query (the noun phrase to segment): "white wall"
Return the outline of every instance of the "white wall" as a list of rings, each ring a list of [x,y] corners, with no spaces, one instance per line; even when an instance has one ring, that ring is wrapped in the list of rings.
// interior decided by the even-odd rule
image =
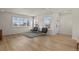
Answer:
[[[6,13],[0,12],[0,27],[3,31],[3,35],[7,35],[19,33],[28,31],[29,29],[26,27],[13,27],[12,25],[12,21],[11,17],[14,16],[24,17],[28,17],[29,16],[22,15],[11,13]],[[53,30],[49,33],[53,34],[56,34],[57,33],[56,29],[55,25],[56,27],[56,22],[57,16],[58,15],[54,14],[52,15],[52,19],[51,23],[52,21],[51,26],[51,30]],[[38,25],[39,23],[41,29],[43,26],[43,18],[45,15],[43,16],[38,16],[34,19],[38,20]],[[48,15],[48,16],[49,16],[50,15]],[[47,15],[46,15],[46,16],[47,16]]]
[[[72,35],[72,14],[64,14],[60,16],[60,34],[63,34]]]
[[[70,30],[71,26],[71,20],[70,16],[62,16],[62,18],[60,19],[59,14],[57,13],[55,13],[51,15],[45,15],[37,16],[35,19],[40,21],[38,23],[42,29],[43,21],[43,16],[51,16],[52,18],[51,25],[51,29],[50,34],[55,34],[59,33],[60,28],[58,28],[60,27],[56,25],[59,25],[60,23],[56,22],[59,20],[61,20],[63,21],[61,24],[62,25],[67,26],[69,27],[64,27],[62,31],[61,29],[61,33],[68,34],[66,33],[71,33],[71,28]],[[16,33],[27,32],[25,31],[30,30],[26,27],[13,27],[11,21],[12,23],[11,17],[14,16],[28,17],[30,16],[28,16],[22,15],[10,13],[1,13],[0,11],[0,29],[1,27],[3,31],[3,35],[16,34]],[[65,22],[64,24],[62,23]],[[68,23],[68,24],[67,25],[67,23]]]
[[[12,25],[12,21],[11,17],[13,16],[26,17],[28,16],[21,15],[10,13],[0,13],[0,18],[1,16],[0,21],[0,27],[3,31],[3,35],[7,35],[19,33],[24,32],[26,32],[28,28],[26,27],[13,27]]]
[[[61,19],[60,18],[58,13],[54,13],[53,15],[53,19],[52,24],[53,34],[58,34],[60,29],[59,27],[60,23],[61,22],[57,22]]]
[[[74,39],[78,41],[79,43],[79,9],[74,9],[73,12],[73,26],[72,35],[72,39]]]

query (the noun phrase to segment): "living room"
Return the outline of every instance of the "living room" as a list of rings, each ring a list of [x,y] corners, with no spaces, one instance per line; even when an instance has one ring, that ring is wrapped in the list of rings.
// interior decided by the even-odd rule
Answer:
[[[76,37],[78,33],[76,33],[75,25],[73,26],[72,24],[73,20],[75,17],[74,18],[71,16],[78,15],[76,14],[78,10],[78,9],[73,10],[75,9],[66,8],[68,9],[64,8],[0,8],[0,28],[2,31],[2,38],[3,38],[1,42],[1,47],[2,47],[4,48],[0,48],[0,50],[2,50],[6,51],[4,50],[17,51],[15,50],[20,51],[29,51],[27,50],[33,51],[31,50],[36,51],[42,51],[40,50],[49,51],[74,51],[78,50],[77,44],[78,38],[79,37]],[[33,32],[33,28],[36,27],[38,28],[37,32]],[[77,21],[73,21],[77,24],[79,24],[75,22]],[[4,45],[2,44],[5,43]],[[34,44],[31,44],[32,43]]]

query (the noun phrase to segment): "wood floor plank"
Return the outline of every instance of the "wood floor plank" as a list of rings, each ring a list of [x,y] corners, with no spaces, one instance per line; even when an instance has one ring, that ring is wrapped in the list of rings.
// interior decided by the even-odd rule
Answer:
[[[73,37],[66,35],[51,35],[41,36],[33,38],[29,38],[25,36],[21,35],[20,35],[16,34],[18,35],[13,35],[7,36],[3,38],[3,42],[1,42],[0,47],[1,52],[2,50],[5,51],[76,51],[76,41],[71,38]]]

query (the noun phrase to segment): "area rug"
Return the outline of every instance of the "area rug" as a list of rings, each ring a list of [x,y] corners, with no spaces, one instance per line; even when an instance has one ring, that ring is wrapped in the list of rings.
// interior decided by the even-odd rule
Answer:
[[[27,33],[22,34],[27,37],[32,38],[36,37],[40,35],[40,33],[36,33],[30,32],[25,32]]]

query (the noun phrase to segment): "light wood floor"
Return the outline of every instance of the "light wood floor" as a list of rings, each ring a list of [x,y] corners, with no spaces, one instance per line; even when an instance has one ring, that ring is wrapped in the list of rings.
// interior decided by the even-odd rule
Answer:
[[[76,41],[71,38],[73,37],[66,35],[56,35],[50,36],[52,35],[47,36],[49,35],[45,36],[41,36],[33,38],[29,38],[25,36],[19,34],[17,35],[12,35],[4,37],[3,36],[3,41],[0,42],[0,50],[3,51],[1,50],[6,51],[76,51]]]

